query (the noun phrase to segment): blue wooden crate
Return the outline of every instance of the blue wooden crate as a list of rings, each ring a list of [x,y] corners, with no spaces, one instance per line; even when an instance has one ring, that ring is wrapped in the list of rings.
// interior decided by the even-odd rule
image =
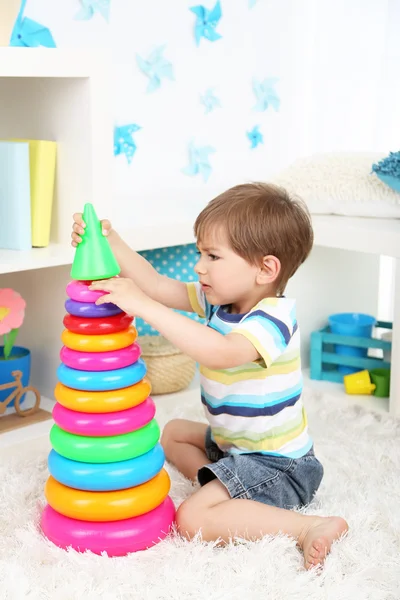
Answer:
[[[362,348],[373,349],[391,350],[392,343],[388,341],[372,338],[366,338],[356,337],[334,334],[330,332],[330,327],[328,326],[311,334],[310,362],[310,378],[316,380],[325,380],[339,383],[343,383],[343,374],[338,371],[338,365],[359,368],[359,370],[371,370],[377,368],[390,368],[390,363],[378,358],[345,356],[335,353],[334,349],[334,345],[338,344]],[[377,328],[392,329],[392,323],[379,321],[375,324]]]

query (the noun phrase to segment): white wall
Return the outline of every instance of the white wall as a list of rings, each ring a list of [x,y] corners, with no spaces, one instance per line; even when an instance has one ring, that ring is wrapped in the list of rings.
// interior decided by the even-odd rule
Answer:
[[[113,93],[115,124],[138,123],[143,127],[136,137],[138,149],[130,166],[122,156],[113,159],[114,186],[108,214],[125,227],[134,224],[168,223],[194,217],[202,206],[216,193],[232,184],[251,179],[264,179],[300,155],[325,150],[391,150],[398,141],[400,126],[400,84],[397,76],[400,42],[400,8],[397,0],[259,0],[251,11],[246,0],[223,0],[222,40],[195,48],[193,40],[193,17],[188,8],[196,3],[190,0],[147,0],[141,3],[130,0],[113,0],[110,24],[97,15],[90,21],[75,21],[74,17],[80,6],[79,0],[28,0],[26,15],[50,27],[59,47],[104,47],[112,49],[114,61]],[[309,259],[291,283],[287,292],[297,296],[304,341],[315,327],[321,325],[330,312],[345,310],[376,312],[377,300],[371,281],[378,281],[377,258],[316,248]],[[33,349],[33,382],[46,394],[52,393],[58,359],[68,268],[59,268],[0,276],[0,287],[13,286],[27,299],[27,318],[18,340]],[[135,65],[136,52],[144,56],[153,46],[167,43],[168,55],[175,68],[175,82],[168,82],[152,95],[145,93],[147,82]],[[186,144],[192,136],[217,148],[213,163],[213,174],[206,185],[199,177],[191,178],[180,173],[186,162]],[[280,111],[253,112],[252,76],[260,78],[279,76]],[[197,97],[205,86],[218,88],[223,108],[205,116]],[[257,123],[262,124],[265,143],[254,151],[249,150],[245,130]],[[209,8],[215,0],[203,0]]]

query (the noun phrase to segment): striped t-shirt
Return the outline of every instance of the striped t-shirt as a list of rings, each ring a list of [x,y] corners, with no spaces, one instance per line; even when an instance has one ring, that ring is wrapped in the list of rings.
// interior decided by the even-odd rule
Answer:
[[[213,306],[208,303],[199,283],[188,283],[188,293],[193,311],[206,320],[207,326],[225,335],[233,332],[244,336],[254,345],[262,359],[236,367],[216,371],[200,365],[201,383],[201,398],[214,440],[221,449],[228,453],[246,453],[253,452],[297,458],[306,454],[313,445],[308,432],[307,417],[302,401],[302,377],[300,359],[300,335],[297,323],[295,301],[287,298],[265,298],[246,314],[231,314],[223,306]]]

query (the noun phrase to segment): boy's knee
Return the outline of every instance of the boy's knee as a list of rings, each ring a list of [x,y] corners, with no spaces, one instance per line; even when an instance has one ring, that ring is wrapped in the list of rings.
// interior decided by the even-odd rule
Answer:
[[[189,498],[182,503],[178,509],[176,515],[176,524],[180,534],[188,539],[192,539],[202,528],[202,511],[200,511],[198,506],[196,507],[194,502]]]
[[[160,442],[166,454],[172,443],[179,440],[179,434],[182,429],[182,421],[184,420],[178,419],[173,419],[167,423],[163,429]]]

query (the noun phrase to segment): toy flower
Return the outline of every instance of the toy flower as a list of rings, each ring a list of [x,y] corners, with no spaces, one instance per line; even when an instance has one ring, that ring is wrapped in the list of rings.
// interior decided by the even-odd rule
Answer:
[[[19,327],[22,325],[24,319],[26,303],[20,295],[12,289],[6,288],[2,288],[0,291],[0,335],[4,335],[4,356],[6,360],[9,357],[18,332]]]

